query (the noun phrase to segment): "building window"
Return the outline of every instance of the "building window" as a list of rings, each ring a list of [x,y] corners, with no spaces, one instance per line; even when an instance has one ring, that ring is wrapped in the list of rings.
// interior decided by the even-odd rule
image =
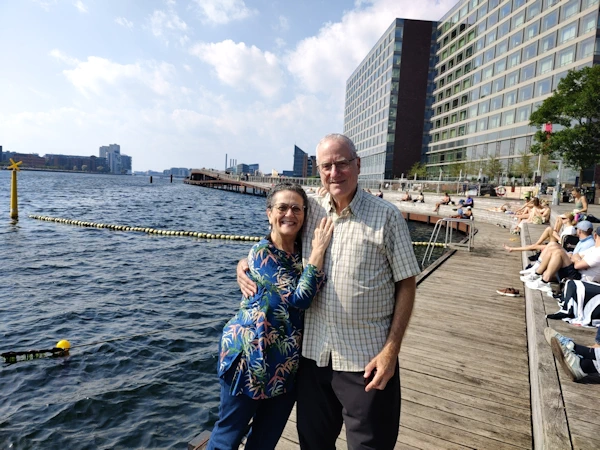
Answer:
[[[497,74],[504,72],[506,69],[506,57],[503,58],[498,60],[495,64],[494,72]]]
[[[517,90],[513,90],[504,94],[504,105],[506,106],[510,106],[516,103],[517,99]]]
[[[598,4],[599,0],[583,0],[582,5],[582,11],[594,5]]]
[[[525,21],[525,12],[524,10],[520,12],[515,14],[512,18],[512,27],[510,27],[514,30],[523,25]]]
[[[509,33],[510,29],[510,19],[509,19],[504,22],[498,26],[497,30],[497,38],[501,38]]]
[[[506,77],[506,81],[505,85],[506,87],[510,87],[519,83],[519,70],[509,73]]]
[[[521,54],[520,50],[508,56],[508,58],[507,67],[510,68],[514,67],[520,64],[521,60]]]
[[[499,8],[499,20],[501,20],[509,15],[510,15],[511,12],[512,2],[509,1]]]
[[[577,59],[579,60],[593,56],[594,52],[594,47],[595,41],[593,37],[581,41],[577,44],[578,48],[577,53]]]
[[[529,117],[531,114],[531,105],[527,105],[516,109],[517,110],[516,115],[516,121],[518,122],[522,122],[529,121]]]
[[[571,0],[561,7],[561,19],[559,20],[563,21],[571,17],[579,12],[579,6],[580,0]]]
[[[526,0],[514,0],[513,5],[513,11],[515,11],[519,8],[525,4]]]
[[[553,70],[553,67],[554,55],[550,55],[539,60],[537,66],[537,74],[540,75],[549,72]]]
[[[502,108],[502,94],[491,99],[490,106],[490,111],[494,111]]]
[[[490,65],[482,70],[482,80],[484,81],[490,79],[493,75],[493,65]]]
[[[558,36],[558,46],[570,40],[574,39],[577,35],[577,20],[567,25],[560,29]]]
[[[548,77],[548,78],[541,80],[537,81],[535,84],[535,96],[537,97],[545,95],[551,93],[552,77]]]
[[[514,123],[515,117],[515,111],[516,110],[512,109],[502,113],[502,124],[505,125],[511,125]]]
[[[518,32],[510,36],[510,41],[509,45],[510,49],[513,49],[517,47],[523,43],[523,30],[519,30]]]
[[[524,40],[525,42],[539,35],[540,22],[541,21],[537,20],[530,24],[525,28],[524,35]]]
[[[492,91],[495,93],[500,91],[504,89],[504,77],[500,77],[498,78],[492,82]]]
[[[530,84],[519,88],[518,94],[519,102],[521,102],[529,100],[534,97],[533,96],[533,83]]]
[[[477,121],[471,121],[467,126],[467,134],[472,134],[476,132]]]
[[[598,15],[596,12],[594,12],[580,19],[580,34],[583,35],[595,30],[596,30],[597,26],[596,19]]]
[[[472,77],[473,81],[473,85],[476,85],[481,82],[481,71],[479,70],[474,73]]]
[[[541,0],[538,0],[533,3],[527,6],[527,20],[528,21],[540,14],[541,10]]]
[[[483,98],[491,94],[491,83],[485,83],[487,84],[483,84],[480,89],[480,98]]]
[[[492,47],[484,52],[484,64],[489,62],[493,60],[494,59],[495,49],[496,48]]]
[[[468,112],[468,117],[471,118],[475,118],[477,115],[477,110],[478,106],[477,105],[473,105],[469,107]]]
[[[498,23],[498,11],[496,10],[489,15],[487,19],[487,25],[488,29],[489,29]]]
[[[558,21],[558,10],[556,10],[549,13],[545,16],[542,19],[542,32],[546,31],[553,27],[557,25]]]
[[[556,90],[560,81],[561,80],[567,75],[568,71],[564,71],[560,73],[554,75],[553,80],[553,84],[552,89],[555,90]]]
[[[575,46],[571,46],[562,50],[557,53],[557,67],[561,67],[573,63],[575,59]]]
[[[537,41],[536,41],[531,44],[526,46],[523,50],[522,62],[528,61],[528,60],[533,58],[533,57],[537,56]]]
[[[487,117],[478,120],[477,129],[479,131],[483,131],[487,130]]]
[[[540,52],[544,52],[548,51],[552,49],[556,46],[556,33],[554,32],[548,35],[540,40]]]
[[[488,100],[483,100],[479,105],[479,114],[481,115],[490,112],[490,101]]]

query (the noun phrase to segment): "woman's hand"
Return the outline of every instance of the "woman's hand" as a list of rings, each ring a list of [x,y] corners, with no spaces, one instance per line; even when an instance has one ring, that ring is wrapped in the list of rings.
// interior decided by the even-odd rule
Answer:
[[[257,293],[257,285],[248,277],[247,273],[249,270],[248,259],[241,259],[238,263],[236,271],[237,281],[243,296],[246,298],[248,298]]]
[[[331,240],[334,227],[332,219],[328,217],[327,218],[323,218],[318,226],[315,230],[312,242],[312,251],[309,260],[309,264],[313,264],[320,270],[322,267],[324,254]]]

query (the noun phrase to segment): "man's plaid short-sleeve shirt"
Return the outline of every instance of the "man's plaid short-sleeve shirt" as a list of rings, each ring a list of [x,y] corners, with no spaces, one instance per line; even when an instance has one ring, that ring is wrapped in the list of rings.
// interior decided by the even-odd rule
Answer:
[[[334,222],[333,238],[325,256],[324,267],[328,280],[323,289],[314,300],[305,317],[305,331],[302,355],[315,361],[319,367],[327,366],[331,358],[333,369],[339,371],[362,371],[368,362],[381,351],[388,335],[395,304],[395,282],[420,274],[420,269],[415,257],[407,224],[398,209],[390,203],[365,192],[359,188],[349,206],[338,216],[329,194],[321,198],[311,198],[303,234],[303,256],[305,265],[311,252],[311,243],[315,228],[323,217],[330,216]]]

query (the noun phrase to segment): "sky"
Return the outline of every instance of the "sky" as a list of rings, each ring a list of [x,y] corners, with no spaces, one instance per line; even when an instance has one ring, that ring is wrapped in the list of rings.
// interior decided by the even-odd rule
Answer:
[[[319,139],[330,132],[343,132],[345,82],[396,17],[438,21],[457,0],[89,0],[0,0],[0,144],[6,152],[98,156],[100,146],[119,143],[122,153],[132,157],[133,171],[162,170],[174,167],[225,169],[226,158],[249,164],[258,163],[263,172],[292,170],[294,144],[313,156]]]

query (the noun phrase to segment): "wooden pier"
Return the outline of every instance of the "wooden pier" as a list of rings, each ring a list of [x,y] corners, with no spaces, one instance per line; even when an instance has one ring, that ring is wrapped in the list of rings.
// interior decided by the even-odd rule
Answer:
[[[559,331],[588,345],[592,344],[595,333],[590,330],[578,330],[560,321],[548,321],[543,315],[552,311],[556,302],[548,297],[534,297],[528,289],[527,297],[502,297],[495,290],[511,286],[525,292],[518,272],[522,267],[521,254],[504,252],[501,244],[520,245],[521,237],[509,234],[508,229],[476,221],[477,233],[473,252],[457,251],[436,269],[419,278],[415,308],[400,354],[402,397],[401,426],[395,449],[424,449],[551,449],[590,450],[600,448],[600,420],[595,412],[595,399],[600,397],[600,383],[592,381],[584,383],[572,383],[557,365],[543,336],[543,328],[549,324]],[[287,450],[299,449],[294,409],[276,449]],[[336,444],[336,450],[348,449],[343,428]],[[533,235],[538,236],[540,230],[534,228]]]
[[[261,196],[266,196],[270,190],[271,186],[267,184],[255,183],[239,180],[235,177],[221,172],[217,172],[201,169],[193,169],[190,174],[190,177],[184,180],[185,184],[195,185],[205,187],[218,189],[245,194]]]

